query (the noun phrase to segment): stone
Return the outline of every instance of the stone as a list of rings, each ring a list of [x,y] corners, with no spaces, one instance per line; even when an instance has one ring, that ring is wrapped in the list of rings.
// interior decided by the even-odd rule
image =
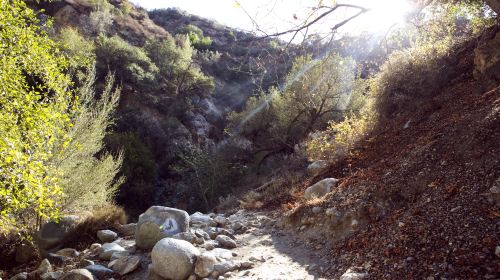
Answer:
[[[124,236],[133,236],[135,233],[137,225],[136,223],[128,223],[130,224],[121,225],[118,227],[118,231]]]
[[[474,59],[474,63],[475,67],[474,72],[474,76],[475,78],[484,82],[487,89],[489,89],[497,85],[500,80],[500,31],[493,39],[477,47],[474,51],[475,58]]]
[[[26,272],[23,272],[19,273],[9,279],[10,280],[27,280],[28,278],[28,273]]]
[[[243,229],[244,226],[243,225],[241,222],[237,222],[233,223],[231,228],[235,231],[240,231],[238,230]]]
[[[80,218],[77,216],[66,216],[57,221],[51,221],[43,224],[39,231],[35,233],[34,239],[41,253],[42,257],[45,257],[49,251],[57,247],[68,235],[73,227],[76,225]]]
[[[310,176],[314,176],[318,175],[322,172],[327,169],[329,165],[327,160],[318,160],[308,165],[307,170],[307,174]]]
[[[313,206],[312,211],[314,214],[318,214],[322,212],[323,208],[321,207],[314,207]]]
[[[220,259],[229,260],[233,258],[234,257],[232,251],[226,249],[220,248],[216,248],[210,252],[217,258]]]
[[[37,257],[37,252],[36,248],[33,244],[29,243],[25,243],[17,247],[16,246],[15,257],[16,262],[21,263],[26,263],[32,260]]]
[[[254,267],[254,263],[250,261],[244,261],[240,263],[240,268],[244,270],[245,269],[250,269]]]
[[[140,215],[135,234],[137,247],[144,249],[151,249],[161,238],[169,237],[181,232],[187,232],[189,229],[189,223],[190,219],[188,214],[185,211],[178,209],[160,206],[152,206],[144,213]]]
[[[130,253],[134,253],[135,252],[137,248],[136,249],[136,244],[135,240],[128,240],[122,239],[118,239],[114,241],[111,243],[115,243],[121,246]]]
[[[91,265],[94,265],[95,263],[96,262],[86,259],[84,259],[80,261],[80,266],[83,267]]]
[[[66,248],[59,250],[54,254],[61,256],[69,258],[75,258],[79,256],[81,254],[78,251],[72,248]]]
[[[36,274],[37,275],[42,275],[44,274],[52,271],[52,266],[48,259],[44,259],[40,264],[36,270],[34,271]]]
[[[129,273],[137,269],[139,266],[141,262],[141,257],[139,256],[127,256],[118,259],[112,262],[109,266],[113,271],[123,276],[124,275]]]
[[[352,269],[348,269],[340,278],[339,280],[360,280],[365,278],[369,275],[366,273],[360,273],[354,272]]]
[[[100,230],[98,231],[97,232],[97,236],[100,241],[104,243],[108,243],[114,241],[118,236],[119,235],[115,232],[110,230]]]
[[[122,257],[126,257],[130,255],[131,254],[127,251],[116,251],[118,252],[113,252],[110,258],[110,262],[111,261],[122,258]]]
[[[229,237],[225,235],[218,235],[215,240],[215,241],[219,243],[221,247],[229,249],[232,249],[237,247],[237,245],[235,241]]]
[[[331,191],[333,187],[337,184],[338,180],[334,178],[327,178],[320,181],[309,187],[305,190],[304,197],[305,199],[310,200],[316,198],[320,198],[322,197]]]
[[[61,266],[69,259],[66,257],[62,256],[52,253],[48,253],[46,257],[49,261],[50,263],[55,265],[57,266]]]
[[[110,260],[113,253],[116,252],[121,252],[125,251],[125,249],[119,245],[115,243],[104,243],[99,249],[99,258],[103,260]]]
[[[63,273],[61,271],[58,271],[54,272],[48,272],[41,275],[40,278],[42,280],[55,280],[59,279],[62,275]]]
[[[95,280],[95,279],[90,271],[86,269],[74,269],[62,275],[58,280]]]
[[[213,254],[206,252],[196,258],[195,269],[194,271],[196,275],[203,278],[204,277],[208,277],[214,270],[214,266],[217,262],[216,258]]]
[[[239,263],[238,263],[231,261],[225,261],[227,262],[218,263],[214,265],[214,270],[218,272],[220,274],[218,275],[224,274],[228,272],[233,271],[239,269]]]
[[[85,267],[86,270],[90,271],[90,273],[94,276],[99,279],[106,279],[112,276],[114,271],[102,265],[96,264],[93,265],[90,265]]]
[[[172,280],[183,280],[193,273],[196,259],[200,254],[199,250],[195,248],[192,244],[187,241],[169,238],[164,238],[157,242],[155,246],[153,247],[151,255],[152,265],[153,271],[160,276]]]
[[[190,217],[190,224],[193,225],[209,225],[213,220],[209,215],[203,214],[199,212],[194,212]]]
[[[495,251],[495,253],[496,257],[500,258],[500,246],[496,246]]]
[[[216,216],[214,219],[214,220],[219,226],[224,227],[225,225],[229,223],[229,221],[226,217],[222,216]]]
[[[196,243],[198,238],[197,237],[195,233],[191,232],[183,232],[176,234],[171,238],[173,238],[186,241],[191,243],[194,244]]]

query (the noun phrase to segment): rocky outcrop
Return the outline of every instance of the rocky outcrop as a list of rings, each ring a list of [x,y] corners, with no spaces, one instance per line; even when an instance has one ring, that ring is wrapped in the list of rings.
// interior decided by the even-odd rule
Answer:
[[[500,82],[500,32],[496,34],[493,40],[488,41],[484,44],[477,47],[474,51],[474,62],[475,66],[474,73],[475,78],[483,82],[485,87],[489,89],[499,84]]]
[[[178,280],[184,280],[193,273],[196,259],[200,254],[199,250],[195,248],[192,244],[186,241],[169,238],[165,238],[156,243],[151,253],[152,267],[154,272],[160,276],[167,279]]]
[[[309,187],[305,190],[304,197],[308,200],[310,200],[314,198],[318,198],[322,197],[331,191],[333,187],[337,184],[338,180],[334,178],[327,178],[320,181]]]
[[[189,231],[189,221],[190,219],[188,213],[182,210],[178,209],[160,206],[152,206],[144,213],[139,216],[135,235],[137,247],[144,249],[151,249],[160,239],[167,237],[172,236],[178,233]]]
[[[307,167],[307,171],[308,175],[312,176],[316,176],[317,175],[323,171],[328,167],[328,161],[324,160],[318,160],[312,163]]]
[[[70,233],[71,229],[75,226],[79,219],[79,216],[66,216],[57,221],[51,221],[42,225],[41,229],[36,233],[34,238],[42,256],[46,256],[49,251],[58,249],[58,247],[65,237]]]

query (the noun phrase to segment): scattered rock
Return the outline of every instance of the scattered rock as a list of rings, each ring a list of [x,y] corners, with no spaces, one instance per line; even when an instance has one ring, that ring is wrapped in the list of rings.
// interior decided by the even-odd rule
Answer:
[[[90,271],[90,273],[99,279],[106,279],[112,276],[113,272],[114,271],[102,265],[96,264],[92,265],[90,265],[85,267],[86,270]]]
[[[210,225],[213,221],[213,220],[209,215],[200,213],[201,212],[194,212],[190,217],[190,224],[195,225]]]
[[[122,257],[126,257],[130,255],[131,254],[127,251],[116,251],[118,252],[113,252],[110,258],[110,262],[111,261],[122,258]]]
[[[309,166],[307,168],[307,174],[311,176],[315,176],[319,174],[323,171],[329,166],[327,161],[325,160],[319,160],[309,164]]]
[[[225,225],[229,223],[229,221],[226,217],[222,216],[216,216],[214,219],[214,220],[219,226],[224,227]]]
[[[169,238],[164,238],[157,242],[152,251],[151,256],[153,266],[152,267],[155,273],[165,278],[173,280],[185,280],[194,270],[195,258],[201,254],[192,244],[187,241]]]
[[[195,265],[195,269],[194,271],[197,276],[202,277],[208,277],[214,270],[214,266],[217,262],[217,261],[214,255],[210,253],[204,252],[201,256],[197,257],[197,259]]]
[[[12,280],[27,280],[28,278],[28,273],[26,272],[22,272],[17,274],[11,278],[9,279]]]
[[[318,198],[322,197],[331,191],[332,188],[337,184],[338,180],[334,178],[327,178],[320,181],[309,187],[305,190],[304,197],[305,199],[310,200],[314,198]]]
[[[37,275],[42,275],[44,274],[52,271],[52,266],[49,261],[48,259],[44,259],[40,264],[36,270],[34,271],[36,274]]]
[[[112,261],[109,265],[110,268],[117,273],[123,276],[124,275],[129,273],[135,270],[139,267],[141,261],[141,257],[139,256],[126,256],[128,257],[123,257],[119,259]]]
[[[235,241],[229,237],[225,235],[218,235],[215,240],[215,241],[219,243],[221,247],[229,249],[232,249],[237,247],[237,245]]]
[[[198,238],[195,233],[191,232],[183,232],[176,234],[171,238],[173,238],[186,241],[192,243],[192,244],[196,244]]]
[[[90,271],[86,269],[75,269],[66,273],[61,277],[57,280],[95,280],[95,279]]]
[[[39,249],[42,256],[44,257],[47,255],[48,251],[58,246],[62,241],[70,232],[70,231],[76,224],[80,218],[77,216],[66,216],[61,218],[58,222],[53,221],[43,224],[40,230],[35,234],[34,239]]]
[[[97,236],[100,241],[104,243],[108,243],[114,241],[118,236],[119,235],[115,232],[110,230],[100,230],[97,232]]]
[[[369,275],[366,273],[359,273],[355,272],[350,269],[348,269],[340,278],[339,280],[358,280],[366,278]]]
[[[189,229],[189,223],[190,219],[188,213],[178,209],[160,206],[152,206],[144,213],[140,215],[135,234],[137,246],[142,249],[151,249],[157,242],[163,238],[171,236],[181,232],[187,232]]]
[[[48,272],[41,275],[40,278],[42,280],[55,280],[59,279],[62,275],[63,273],[61,271],[58,271],[54,272]]]
[[[214,270],[219,273],[219,275],[232,271],[239,269],[239,264],[235,262],[231,261],[227,261],[227,262],[218,263],[214,265]]]
[[[125,249],[119,245],[115,243],[104,243],[99,249],[99,258],[103,260],[110,260],[113,253],[116,252],[121,252],[125,251]]]
[[[322,212],[323,208],[321,207],[315,206],[317,207],[313,207],[312,210],[312,211],[314,214],[318,214]]]
[[[75,258],[79,256],[81,254],[78,251],[72,248],[66,248],[59,250],[54,254],[61,256],[69,258]]]
[[[26,263],[34,259],[37,255],[36,248],[33,244],[29,243],[28,243],[20,245],[16,248],[15,257],[16,262],[21,263]]]
[[[135,223],[128,223],[130,224],[121,225],[118,227],[118,231],[124,236],[130,236],[134,235],[136,230],[137,224]]]
[[[52,253],[48,253],[46,257],[49,261],[50,263],[55,265],[57,266],[61,266],[69,259],[66,257],[62,256]]]

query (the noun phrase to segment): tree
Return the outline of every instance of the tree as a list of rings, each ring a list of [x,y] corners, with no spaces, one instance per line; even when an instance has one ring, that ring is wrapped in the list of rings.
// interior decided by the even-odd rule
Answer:
[[[309,56],[303,56],[296,59],[285,84],[282,89],[272,88],[266,93],[250,99],[247,103],[245,110],[239,113],[232,113],[229,117],[231,130],[235,133],[239,133],[256,143],[255,153],[263,153],[262,160],[277,153],[292,153],[295,146],[311,132],[326,125],[327,121],[336,117],[341,117],[349,102],[350,93],[353,86],[355,75],[354,61],[349,58],[344,58],[336,54],[330,54],[322,59],[313,59]]]
[[[214,86],[213,82],[211,78],[203,74],[199,68],[193,60],[193,56],[195,51],[191,46],[188,38],[182,34],[176,37],[168,36],[161,40],[150,41],[146,44],[145,48],[150,58],[155,62],[159,69],[157,77],[159,80],[161,89],[172,96],[177,96],[186,97],[189,95],[197,95],[201,96],[205,94],[209,93],[213,90]]]
[[[69,113],[72,109],[73,93],[69,90],[71,85],[70,77],[65,72],[69,61],[62,55],[55,42],[48,37],[45,31],[47,26],[42,26],[35,12],[27,7],[25,1],[15,0],[0,0],[0,74],[0,143],[0,226],[13,223],[22,229],[30,226],[29,222],[35,219],[40,223],[42,219],[57,217],[61,194],[56,174],[57,168],[48,162],[57,143],[67,143],[66,131],[71,122]]]

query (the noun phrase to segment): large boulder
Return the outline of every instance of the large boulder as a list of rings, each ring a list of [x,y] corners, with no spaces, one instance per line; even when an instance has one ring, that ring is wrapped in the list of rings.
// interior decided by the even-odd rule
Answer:
[[[164,278],[174,280],[184,280],[193,273],[196,259],[200,254],[199,250],[195,248],[192,244],[187,241],[169,238],[164,238],[156,243],[152,250],[151,257],[153,271],[158,275]]]
[[[316,161],[311,163],[307,168],[307,174],[311,176],[315,176],[319,174],[323,171],[329,166],[328,161],[324,160],[318,160]]]
[[[319,198],[322,197],[331,191],[333,187],[337,184],[338,180],[334,178],[326,178],[309,187],[305,190],[304,197],[308,200],[315,198]]]
[[[500,31],[492,40],[488,41],[484,44],[477,47],[474,51],[475,56],[474,61],[475,66],[474,73],[475,78],[483,82],[486,88],[488,89],[498,85],[500,82]]]
[[[144,249],[150,249],[160,240],[166,237],[170,237],[178,233],[189,231],[189,223],[190,219],[188,213],[185,211],[178,209],[160,206],[152,206],[144,213],[139,216],[135,234],[137,247]]]
[[[77,223],[80,217],[71,215],[63,217],[58,221],[51,221],[42,225],[40,229],[35,235],[34,239],[39,249],[41,255],[44,257],[48,254],[49,251],[56,250],[62,241],[67,237],[71,230]]]

